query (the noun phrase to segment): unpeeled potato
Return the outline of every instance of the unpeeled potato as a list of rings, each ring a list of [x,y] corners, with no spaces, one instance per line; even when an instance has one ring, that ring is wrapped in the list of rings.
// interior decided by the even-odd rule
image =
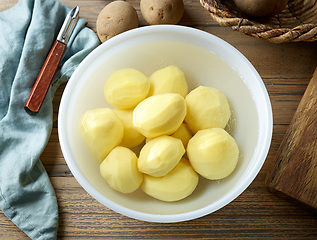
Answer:
[[[183,0],[163,0],[165,1],[159,0],[141,0],[140,3],[141,12],[144,18],[150,25],[163,24],[176,24],[179,22],[183,15],[184,11],[184,5]]]
[[[280,13],[286,8],[288,1],[289,0],[234,0],[234,2],[239,9],[247,15],[253,17],[261,17],[279,14]]]
[[[99,13],[96,24],[97,30],[97,34],[101,42],[104,42],[109,39],[125,31],[133,29],[138,27],[138,16],[136,11],[130,3],[123,1],[113,1],[104,7],[103,10]]]

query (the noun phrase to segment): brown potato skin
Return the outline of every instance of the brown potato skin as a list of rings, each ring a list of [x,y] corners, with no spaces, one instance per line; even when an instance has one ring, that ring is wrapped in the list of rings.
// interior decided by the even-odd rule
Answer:
[[[233,0],[237,7],[243,12],[247,15],[251,17],[261,17],[275,15],[280,13],[286,8],[288,1],[289,0]]]
[[[183,15],[184,11],[184,5],[183,0],[141,0],[140,3],[141,12],[143,16],[147,23],[151,25],[164,24],[177,24],[181,19]]]
[[[136,11],[130,3],[123,1],[113,1],[104,7],[102,11],[99,14],[96,24],[97,30],[97,34],[101,42],[104,42],[109,39],[125,31],[133,29],[138,27],[138,16]]]

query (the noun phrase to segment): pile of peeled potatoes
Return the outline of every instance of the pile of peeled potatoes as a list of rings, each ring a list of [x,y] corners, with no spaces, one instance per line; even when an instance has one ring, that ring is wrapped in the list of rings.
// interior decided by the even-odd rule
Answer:
[[[131,193],[140,188],[151,197],[168,202],[181,200],[192,194],[198,184],[199,175],[209,180],[217,180],[225,178],[233,172],[238,162],[239,156],[239,149],[234,139],[225,129],[232,115],[230,107],[226,97],[222,92],[215,88],[200,85],[188,93],[188,86],[183,71],[177,67],[173,65],[155,71],[149,78],[136,69],[127,68],[118,70],[112,73],[105,83],[104,90],[105,100],[114,108],[101,108],[89,110],[82,115],[79,124],[79,130],[81,137],[92,154],[100,164],[100,174],[113,189],[122,193]],[[140,151],[135,151],[134,147],[139,147]]]

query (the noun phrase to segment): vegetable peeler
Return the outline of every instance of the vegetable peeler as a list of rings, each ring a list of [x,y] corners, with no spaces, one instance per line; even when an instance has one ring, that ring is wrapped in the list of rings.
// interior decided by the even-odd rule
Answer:
[[[38,113],[46,96],[55,74],[65,51],[68,40],[76,23],[77,23],[79,12],[79,6],[75,6],[67,15],[62,26],[58,35],[46,59],[38,76],[24,107],[25,111],[30,115],[34,115]]]

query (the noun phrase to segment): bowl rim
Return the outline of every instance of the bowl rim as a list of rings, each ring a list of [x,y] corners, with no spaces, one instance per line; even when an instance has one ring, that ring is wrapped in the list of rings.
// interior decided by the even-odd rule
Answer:
[[[77,181],[85,190],[89,194],[103,205],[116,212],[135,219],[151,222],[169,223],[186,221],[199,218],[203,216],[207,215],[220,209],[234,200],[249,186],[258,174],[264,163],[268,153],[271,144],[273,129],[273,117],[270,99],[266,88],[260,76],[253,66],[246,57],[230,44],[208,32],[190,27],[177,25],[154,25],[136,28],[120,34],[106,41],[91,52],[79,65],[72,75],[64,90],[61,100],[58,116],[58,133],[61,149],[66,162],[70,170]],[[207,41],[211,40],[226,47],[230,51],[241,59],[248,67],[250,71],[255,77],[255,84],[257,84],[261,92],[265,108],[261,112],[261,119],[258,120],[264,123],[260,126],[262,130],[258,137],[258,141],[261,141],[262,149],[257,149],[253,156],[257,156],[259,160],[254,163],[249,165],[246,172],[253,171],[251,175],[243,174],[239,180],[241,185],[233,189],[222,198],[205,207],[185,213],[173,214],[164,214],[164,215],[139,212],[122,206],[108,199],[96,190],[82,174],[79,168],[76,164],[69,150],[69,144],[67,140],[66,127],[65,123],[67,119],[68,102],[70,98],[72,89],[76,84],[76,79],[90,62],[97,56],[105,51],[109,48],[117,43],[129,38],[145,34],[148,35],[157,32],[168,32],[172,34],[182,34],[193,35]]]

